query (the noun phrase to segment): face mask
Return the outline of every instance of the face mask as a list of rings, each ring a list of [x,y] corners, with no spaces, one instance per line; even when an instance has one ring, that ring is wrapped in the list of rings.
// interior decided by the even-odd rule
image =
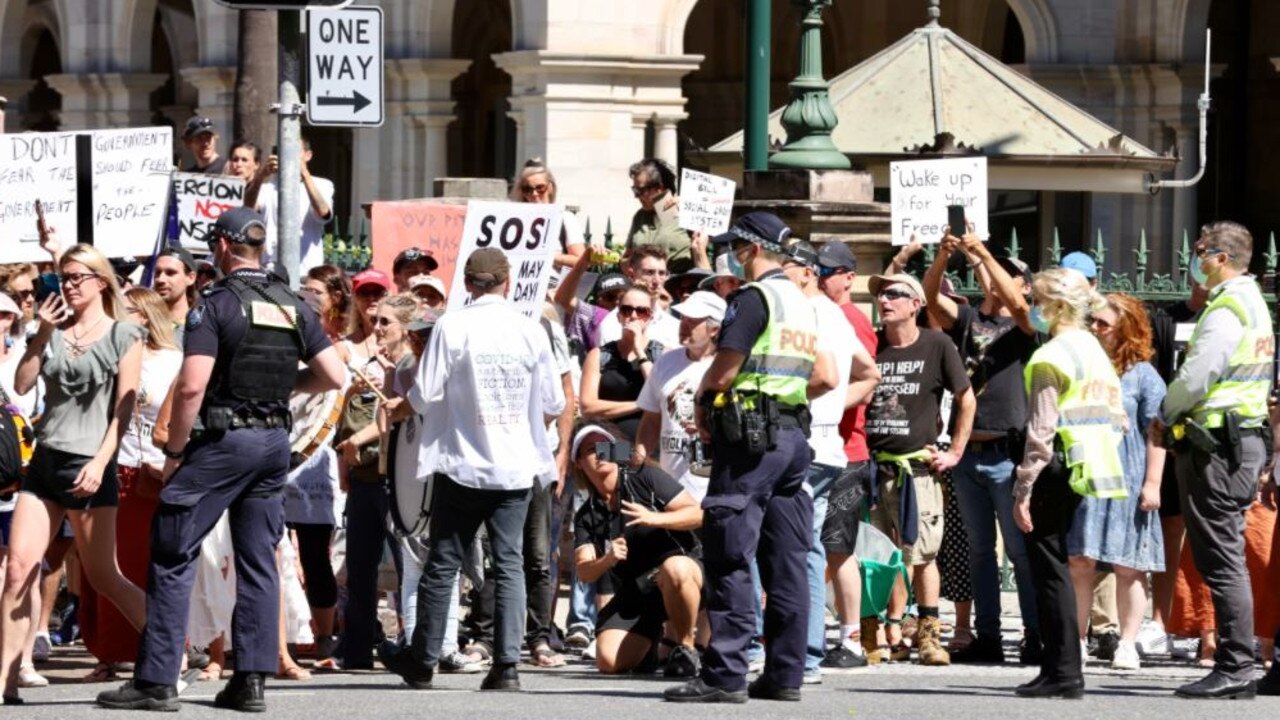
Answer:
[[[729,271],[735,276],[741,279],[745,279],[746,275],[744,267],[738,259],[737,255],[734,251],[730,250],[728,257],[727,263]]]
[[[1030,311],[1030,322],[1033,328],[1037,333],[1046,334],[1050,333],[1051,327],[1049,322],[1039,306],[1033,306]]]
[[[1198,258],[1190,265],[1190,274],[1195,283],[1203,286],[1207,285],[1208,280],[1208,276],[1205,272],[1202,264],[1204,259]]]

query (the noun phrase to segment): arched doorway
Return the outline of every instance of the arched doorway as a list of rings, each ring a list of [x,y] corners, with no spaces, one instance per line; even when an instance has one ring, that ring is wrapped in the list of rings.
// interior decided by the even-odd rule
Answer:
[[[60,51],[53,32],[45,25],[30,28],[23,40],[23,56],[26,60],[26,77],[38,81],[26,97],[24,118],[21,126],[26,130],[41,131],[53,131],[58,129],[61,123],[60,114],[62,103],[61,96],[44,80],[46,76],[61,74],[62,68]]]
[[[498,69],[492,58],[494,54],[513,50],[512,0],[466,0],[465,10],[454,13],[452,36],[452,57],[472,60],[470,68],[452,83],[452,95],[456,103],[456,120],[450,125],[448,143],[450,154],[448,165],[449,175],[457,177],[511,177],[516,163],[516,126],[509,116],[512,87],[510,76]]]

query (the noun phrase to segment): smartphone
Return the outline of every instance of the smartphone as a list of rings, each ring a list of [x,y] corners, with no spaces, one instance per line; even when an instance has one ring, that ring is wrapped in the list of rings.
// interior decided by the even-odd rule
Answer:
[[[596,443],[596,454],[598,459],[602,461],[623,464],[630,463],[632,454],[632,447],[629,442],[621,441],[619,442],[600,442]]]
[[[963,238],[967,232],[967,227],[964,206],[960,205],[947,205],[949,230],[950,234],[957,238]]]
[[[37,218],[37,229],[42,239],[48,232],[45,214],[42,202],[37,198],[33,203]]]
[[[278,145],[273,145],[273,146],[271,150],[271,155],[278,156],[279,152]]]
[[[59,294],[61,290],[58,275],[54,273],[44,273],[38,276],[34,284],[34,298],[37,305],[42,304],[50,295]]]

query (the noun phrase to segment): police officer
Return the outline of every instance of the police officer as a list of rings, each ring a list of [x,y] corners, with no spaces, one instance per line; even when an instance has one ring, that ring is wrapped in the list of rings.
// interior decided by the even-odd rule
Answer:
[[[716,243],[728,243],[729,266],[752,282],[730,298],[715,357],[698,390],[697,425],[713,448],[713,469],[704,503],[704,543],[711,639],[699,678],[663,693],[668,701],[743,703],[749,698],[799,701],[806,653],[809,594],[806,565],[812,527],[813,502],[803,485],[813,454],[807,442],[807,390],[816,360],[816,317],[811,305],[781,270],[790,229],[771,213],[755,212],[742,217]],[[756,559],[767,597],[764,626],[768,656],[763,674],[746,688],[747,647],[756,630],[750,563]]]
[[[1169,388],[1161,409],[1161,422],[1152,422],[1153,437],[1161,438],[1167,422],[1171,427],[1181,505],[1193,559],[1210,590],[1220,638],[1212,672],[1203,679],[1177,688],[1176,695],[1197,698],[1251,697],[1260,689],[1265,694],[1280,694],[1280,683],[1272,677],[1258,689],[1253,680],[1253,602],[1244,553],[1244,513],[1257,495],[1259,473],[1266,456],[1265,438],[1274,349],[1271,317],[1256,280],[1247,274],[1254,248],[1249,230],[1234,222],[1217,222],[1204,227],[1196,244],[1191,272],[1208,290],[1208,302],[1194,328],[1183,364]]]
[[[164,473],[166,483],[153,521],[146,622],[133,681],[98,696],[98,705],[116,709],[177,710],[176,687],[187,626],[189,602],[202,540],[228,508],[236,563],[237,595],[231,638],[236,651],[235,675],[215,699],[215,706],[245,711],[265,711],[264,677],[278,668],[279,592],[275,552],[283,527],[283,487],[289,464],[290,392],[319,393],[338,388],[345,377],[342,363],[313,310],[259,265],[267,230],[260,216],[250,208],[236,208],[222,214],[206,236],[214,261],[227,277],[203,290],[203,304],[190,312],[186,325],[185,359],[175,387]]]

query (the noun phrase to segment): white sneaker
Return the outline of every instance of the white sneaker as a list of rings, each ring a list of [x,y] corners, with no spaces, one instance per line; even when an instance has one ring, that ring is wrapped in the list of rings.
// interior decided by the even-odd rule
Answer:
[[[592,660],[596,659],[596,641],[594,637],[583,651],[581,656],[585,659]]]
[[[815,669],[813,670],[805,670],[803,676],[802,683],[806,685],[818,684],[822,684],[822,673],[821,669]]]
[[[1169,654],[1169,641],[1163,625],[1152,621],[1144,621],[1140,627],[1135,643],[1137,653],[1143,658],[1155,655]]]
[[[33,665],[22,665],[20,669],[18,685],[21,688],[32,688],[45,687],[49,685],[49,681],[43,676],[36,671]]]
[[[1110,667],[1113,670],[1135,671],[1141,669],[1141,664],[1138,650],[1135,643],[1121,641],[1118,646],[1113,657]]]
[[[1089,657],[1088,650],[1088,644],[1086,640],[1080,640],[1081,666],[1082,670],[1086,666]]]
[[[1198,658],[1199,654],[1199,638],[1182,638],[1171,634],[1168,638],[1169,652],[1171,657],[1175,659],[1186,660],[1194,660]]]
[[[50,659],[51,651],[51,640],[48,632],[38,632],[35,636],[33,644],[33,651],[32,656],[33,662],[37,662],[41,663],[46,662]]]

